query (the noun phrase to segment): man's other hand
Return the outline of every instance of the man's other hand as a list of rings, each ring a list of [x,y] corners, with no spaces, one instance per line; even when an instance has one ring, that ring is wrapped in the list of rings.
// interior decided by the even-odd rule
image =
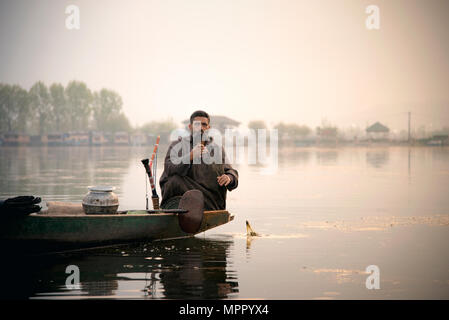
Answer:
[[[223,175],[217,177],[217,180],[220,186],[227,186],[231,183],[231,179],[227,174],[223,174]]]

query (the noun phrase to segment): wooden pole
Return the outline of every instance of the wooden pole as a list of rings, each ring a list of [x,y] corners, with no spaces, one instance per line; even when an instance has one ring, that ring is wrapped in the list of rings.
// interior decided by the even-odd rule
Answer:
[[[408,142],[410,145],[411,141],[411,112],[408,112]]]

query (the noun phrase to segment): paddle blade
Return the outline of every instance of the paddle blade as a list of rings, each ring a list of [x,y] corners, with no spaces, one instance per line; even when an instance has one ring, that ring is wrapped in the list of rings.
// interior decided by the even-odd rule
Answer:
[[[184,232],[194,234],[200,229],[203,218],[204,210],[204,198],[202,192],[198,190],[190,190],[185,192],[180,201],[179,205],[179,209],[183,209],[188,211],[187,213],[179,214],[178,217],[179,224],[181,228]]]
[[[260,235],[255,232],[253,230],[250,225],[248,221],[246,221],[246,224],[247,236],[258,236]]]

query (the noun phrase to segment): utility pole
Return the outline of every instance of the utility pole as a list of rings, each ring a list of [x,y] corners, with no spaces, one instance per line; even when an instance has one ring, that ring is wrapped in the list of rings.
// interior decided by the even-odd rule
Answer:
[[[411,112],[408,112],[408,142],[410,145],[411,141]]]

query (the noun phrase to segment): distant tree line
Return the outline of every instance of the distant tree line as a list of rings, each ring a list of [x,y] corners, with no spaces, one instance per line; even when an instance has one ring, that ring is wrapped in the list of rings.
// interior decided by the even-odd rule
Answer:
[[[166,119],[168,120],[158,121],[150,121],[135,129],[135,131],[142,132],[146,134],[155,136],[160,135],[163,142],[168,142],[170,138],[170,133],[171,135],[172,131],[178,128],[178,125],[171,119]]]
[[[294,123],[285,123],[281,122],[276,124],[273,128],[278,130],[279,137],[282,139],[288,137],[292,139],[298,139],[307,137],[312,131],[309,127],[305,125],[301,125]],[[259,129],[267,129],[267,126],[263,120],[253,120],[248,123],[248,128],[256,130]]]
[[[123,102],[121,96],[113,90],[103,89],[97,92],[91,91],[83,81],[70,81],[65,88],[61,83],[54,83],[47,87],[42,81],[38,81],[27,91],[20,86],[0,83],[0,132],[15,132],[31,134],[40,134],[90,130],[116,132],[121,131],[131,131],[130,121],[122,111]]]

